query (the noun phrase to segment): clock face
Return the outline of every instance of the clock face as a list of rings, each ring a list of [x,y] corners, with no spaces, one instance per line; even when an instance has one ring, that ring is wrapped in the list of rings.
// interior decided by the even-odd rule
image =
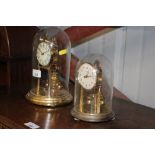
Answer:
[[[95,85],[96,83],[96,75],[97,77],[96,69],[94,67],[87,63],[85,63],[81,65],[78,71],[78,80],[82,87],[88,90],[92,89]]]
[[[44,66],[48,65],[51,59],[51,54],[52,56],[50,45],[47,43],[43,42],[39,44],[37,50],[37,56],[36,54],[37,58],[37,59],[40,65]]]

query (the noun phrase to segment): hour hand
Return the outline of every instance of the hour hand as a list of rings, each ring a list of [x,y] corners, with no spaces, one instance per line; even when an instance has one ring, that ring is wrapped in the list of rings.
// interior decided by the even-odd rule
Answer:
[[[86,75],[85,74],[84,78],[88,78],[92,76]]]

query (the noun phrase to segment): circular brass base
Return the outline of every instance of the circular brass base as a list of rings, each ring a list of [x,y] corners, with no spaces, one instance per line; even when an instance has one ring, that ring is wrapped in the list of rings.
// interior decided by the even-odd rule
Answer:
[[[69,94],[69,92],[64,89],[60,90],[60,91],[59,95],[57,95],[50,97],[39,95],[34,94],[32,91],[28,92],[26,95],[26,99],[28,99],[31,103],[39,105],[47,106],[52,107],[61,106],[67,104],[69,104],[72,100],[73,98],[71,94]]]
[[[71,112],[71,114],[74,118],[85,121],[90,122],[102,122],[112,120],[115,118],[114,115],[114,113],[112,112],[108,114],[90,114],[86,113],[78,112],[73,109]]]

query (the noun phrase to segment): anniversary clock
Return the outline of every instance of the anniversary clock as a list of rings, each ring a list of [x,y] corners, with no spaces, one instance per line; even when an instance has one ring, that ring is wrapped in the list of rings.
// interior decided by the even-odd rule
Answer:
[[[26,98],[30,101],[35,104],[54,107],[57,106],[66,104],[71,102],[72,101],[72,97],[69,91],[69,84],[70,64],[70,60],[71,56],[70,49],[70,41],[66,33],[60,29],[56,27],[49,27],[44,29],[43,29],[36,33],[33,44],[32,65],[32,86],[31,90],[27,93]]]
[[[102,55],[92,54],[88,55],[78,63],[76,71],[75,87],[74,100],[74,106],[71,112],[74,118],[79,119],[84,121],[95,122],[106,121],[114,118],[114,115],[112,109],[112,103],[113,83],[113,75],[112,66],[109,60]]]

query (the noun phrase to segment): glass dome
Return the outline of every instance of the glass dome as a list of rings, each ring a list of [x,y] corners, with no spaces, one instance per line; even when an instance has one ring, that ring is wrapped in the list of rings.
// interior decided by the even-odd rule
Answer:
[[[70,41],[68,36],[65,32],[60,29],[56,27],[48,27],[38,31],[34,37],[33,45],[32,62],[32,87],[31,89],[26,96],[26,98],[32,102],[32,103],[41,105],[54,107],[57,106],[65,104],[71,102],[72,98],[72,97],[69,92],[69,83],[70,65],[70,61],[71,55],[70,51],[71,47]]]
[[[88,55],[80,61],[79,62],[76,69],[75,83],[74,102],[74,106],[71,112],[72,116],[77,119],[84,120],[82,121],[97,122],[106,121],[114,118],[114,115],[112,109],[113,84],[113,70],[112,66],[110,62],[107,58],[100,54],[92,54]]]

